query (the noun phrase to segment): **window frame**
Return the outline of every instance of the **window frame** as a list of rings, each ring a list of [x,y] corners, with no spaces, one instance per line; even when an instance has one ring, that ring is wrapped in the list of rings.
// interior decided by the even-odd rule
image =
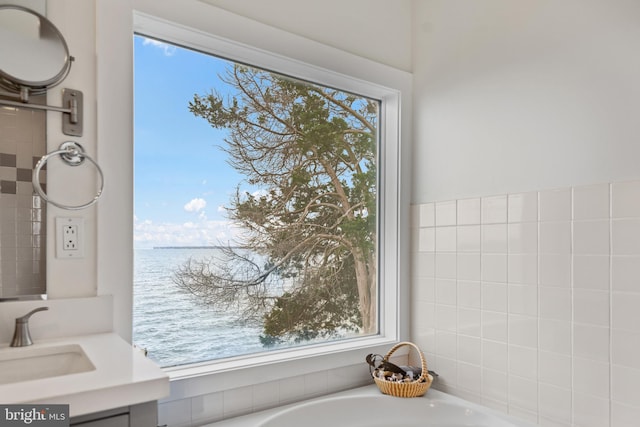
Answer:
[[[378,197],[383,201],[379,207],[379,281],[378,302],[379,330],[378,335],[247,355],[180,366],[163,368],[173,381],[180,381],[183,385],[178,397],[207,393],[324,370],[328,366],[336,368],[362,364],[367,353],[386,353],[394,343],[408,338],[408,282],[406,265],[408,261],[408,204],[406,200],[408,190],[402,178],[402,134],[401,129],[406,127],[410,95],[410,74],[366,60],[367,70],[376,81],[367,81],[360,76],[348,74],[254,47],[134,10],[133,19],[134,33],[170,42],[184,47],[313,82],[381,100],[379,162],[381,174]],[[363,59],[349,54],[356,69]],[[209,381],[211,374],[216,376],[216,382]]]

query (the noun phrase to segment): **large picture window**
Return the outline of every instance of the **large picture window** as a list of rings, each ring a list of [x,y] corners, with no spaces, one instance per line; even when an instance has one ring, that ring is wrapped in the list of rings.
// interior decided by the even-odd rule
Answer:
[[[383,314],[380,303],[384,284],[380,272],[385,251],[381,250],[384,204],[383,126],[390,126],[385,97],[270,70],[263,65],[239,62],[143,35],[135,35],[135,213],[134,343],[147,350],[150,358],[167,368],[269,351],[380,335]]]

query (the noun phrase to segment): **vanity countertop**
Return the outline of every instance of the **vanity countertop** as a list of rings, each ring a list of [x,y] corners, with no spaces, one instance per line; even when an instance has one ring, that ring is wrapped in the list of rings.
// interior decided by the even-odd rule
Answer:
[[[5,404],[31,403],[36,404],[69,404],[70,416],[73,417],[160,399],[169,395],[169,377],[159,367],[115,333],[102,333],[98,334],[36,341],[30,348],[43,347],[51,347],[69,344],[75,344],[81,347],[96,369],[91,371],[0,385],[0,403]],[[2,353],[16,350],[5,344],[0,347]]]

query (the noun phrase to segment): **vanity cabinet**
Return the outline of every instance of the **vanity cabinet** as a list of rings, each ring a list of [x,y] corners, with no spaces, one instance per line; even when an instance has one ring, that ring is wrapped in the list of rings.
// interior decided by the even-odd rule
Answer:
[[[122,414],[124,415],[109,416],[111,417],[96,419],[98,420],[89,421],[78,423],[72,422],[71,426],[88,427],[130,427],[130,420],[128,414]]]
[[[87,415],[75,417],[71,418],[70,425],[80,427],[157,427],[158,423],[157,408],[157,402],[153,401],[140,404],[124,407]]]

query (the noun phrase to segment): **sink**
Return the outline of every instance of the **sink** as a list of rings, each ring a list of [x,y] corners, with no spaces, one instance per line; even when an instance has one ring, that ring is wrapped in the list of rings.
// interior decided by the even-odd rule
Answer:
[[[0,385],[46,378],[92,371],[95,367],[85,353],[80,345],[74,344],[67,344],[58,346],[30,347],[8,348],[0,350]]]

